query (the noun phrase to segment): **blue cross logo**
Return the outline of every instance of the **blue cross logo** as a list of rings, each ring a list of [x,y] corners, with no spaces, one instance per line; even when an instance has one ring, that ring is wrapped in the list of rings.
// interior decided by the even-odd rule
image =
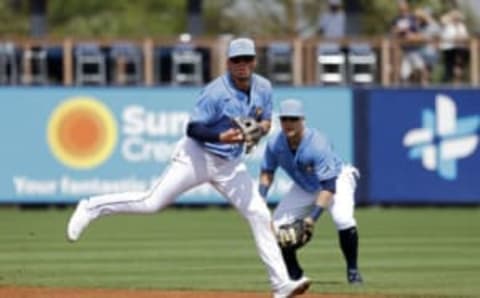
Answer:
[[[457,119],[457,114],[455,102],[449,97],[442,94],[438,94],[435,99],[435,111],[428,109],[422,110],[422,127],[413,129],[407,132],[404,137],[403,142],[404,146],[409,147],[409,159],[421,159],[424,168],[431,171],[437,171],[438,175],[447,180],[455,180],[457,177],[457,160],[468,156],[474,153],[479,142],[479,137],[477,132],[480,126],[480,115],[470,116]]]

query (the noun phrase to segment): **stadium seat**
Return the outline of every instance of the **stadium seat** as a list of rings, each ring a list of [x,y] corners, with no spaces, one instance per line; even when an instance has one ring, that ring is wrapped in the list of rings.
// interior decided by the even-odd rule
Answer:
[[[110,69],[110,74],[114,84],[121,85],[137,85],[141,83],[142,75],[142,53],[139,47],[133,44],[129,43],[117,43],[112,45],[110,52],[110,57],[112,65]]]
[[[267,48],[267,75],[273,83],[284,84],[291,84],[293,79],[292,68],[292,56],[293,52],[291,44],[287,42],[272,42]]]
[[[35,84],[44,85],[48,84],[48,74],[47,53],[47,49],[43,46],[35,46],[27,48],[23,51],[22,60],[22,77],[21,75],[22,84]]]
[[[106,62],[105,56],[98,45],[93,43],[82,43],[75,46],[75,71],[76,75],[75,77],[76,85],[86,85],[90,84],[105,85],[106,83]]]
[[[172,62],[171,65],[171,77],[173,85],[181,85],[185,84],[200,85],[203,83],[203,65],[201,53],[195,50],[193,46],[189,44],[185,43],[181,43],[174,46],[171,55]]]
[[[16,58],[16,52],[15,45],[11,42],[4,42],[0,44],[0,84],[3,85],[9,85],[7,84],[13,85],[17,84],[18,69]]]
[[[376,65],[377,61],[376,56],[370,45],[365,43],[355,43],[349,45],[348,60],[348,65],[350,82],[354,84],[370,84],[375,82]]]
[[[340,45],[336,43],[319,43],[317,47],[317,83],[324,84],[342,84],[346,82],[346,61],[345,56],[341,50]]]

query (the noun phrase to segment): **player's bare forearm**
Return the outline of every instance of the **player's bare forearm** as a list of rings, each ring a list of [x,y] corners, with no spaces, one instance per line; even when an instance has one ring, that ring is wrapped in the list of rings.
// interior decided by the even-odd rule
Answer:
[[[244,136],[240,129],[235,128],[231,128],[227,130],[221,133],[220,132],[219,138],[220,142],[225,143],[239,143],[244,141]]]
[[[259,179],[259,192],[261,196],[265,199],[267,198],[269,189],[273,182],[273,173],[268,172],[264,171],[261,171]]]
[[[309,226],[313,226],[314,224],[318,219],[322,213],[324,209],[326,209],[330,204],[332,200],[334,195],[331,191],[327,190],[322,190],[318,193],[317,197],[315,201],[315,205],[310,215],[304,218],[305,223]]]
[[[324,208],[328,207],[331,202],[333,198],[333,193],[327,190],[321,190],[318,194],[315,202],[317,206],[322,206],[320,207]]]
[[[272,173],[264,171],[263,171],[260,173],[259,184],[264,185],[269,188],[272,184],[273,182],[274,176]]]

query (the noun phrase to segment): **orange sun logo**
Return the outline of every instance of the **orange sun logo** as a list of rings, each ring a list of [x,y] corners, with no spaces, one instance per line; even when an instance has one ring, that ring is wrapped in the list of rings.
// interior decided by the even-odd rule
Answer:
[[[89,169],[97,166],[106,160],[111,154],[117,142],[117,127],[113,116],[109,109],[102,103],[93,98],[85,97],[75,97],[60,104],[53,112],[50,118],[47,131],[49,147],[57,159],[67,166],[78,169]]]

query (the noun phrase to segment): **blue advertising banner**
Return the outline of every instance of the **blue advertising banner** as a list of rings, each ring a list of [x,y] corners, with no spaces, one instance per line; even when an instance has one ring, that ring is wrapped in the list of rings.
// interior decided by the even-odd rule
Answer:
[[[419,90],[395,89],[393,90],[372,90],[369,95],[369,118],[368,122],[369,142],[368,146],[369,190],[369,203],[427,203],[446,204],[480,203],[480,154],[479,143],[480,121],[480,103],[478,90]]]
[[[3,140],[0,149],[0,203],[59,203],[72,202],[89,195],[125,191],[145,191],[155,183],[166,166],[177,141],[183,136],[186,123],[198,93],[199,88],[1,88],[0,93],[0,131]],[[348,89],[292,88],[275,89],[276,101],[292,96],[304,101],[309,125],[319,128],[332,137],[332,141],[346,161],[352,161],[352,124],[351,93]],[[211,187],[205,186],[193,190],[181,196],[176,202],[193,203],[226,203]],[[263,142],[253,153],[247,157],[247,164],[255,178],[258,174],[258,168],[264,148]],[[269,200],[276,201],[285,188],[281,174]],[[275,120],[272,131],[279,130],[279,123]]]

